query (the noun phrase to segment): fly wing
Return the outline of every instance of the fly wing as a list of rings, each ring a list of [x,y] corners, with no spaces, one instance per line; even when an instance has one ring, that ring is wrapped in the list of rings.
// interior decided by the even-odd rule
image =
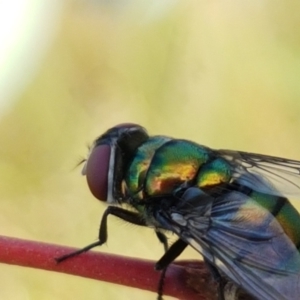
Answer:
[[[223,157],[230,164],[232,171],[232,177],[242,184],[261,192],[276,195],[293,196],[300,197],[300,161],[270,156],[251,153],[226,150],[221,150],[216,153]]]
[[[216,198],[210,196],[199,189],[198,194],[193,187],[193,192],[183,194],[181,201],[159,217],[159,221],[165,225],[168,224],[168,229],[178,234],[179,237],[198,251],[223,274],[230,278],[235,283],[259,299],[285,299],[294,300],[299,299],[300,286],[299,282],[300,274],[300,256],[297,248],[284,231],[282,227],[272,213],[259,205],[247,195],[237,191],[224,191],[223,195]]]

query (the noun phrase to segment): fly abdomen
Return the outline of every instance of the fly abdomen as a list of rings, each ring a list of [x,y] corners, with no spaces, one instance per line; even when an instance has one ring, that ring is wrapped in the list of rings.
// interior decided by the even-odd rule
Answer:
[[[265,194],[253,191],[251,197],[260,205],[267,210],[274,216],[281,226],[286,234],[294,244],[299,251],[300,248],[300,217],[299,213],[290,202],[287,198],[283,197]]]

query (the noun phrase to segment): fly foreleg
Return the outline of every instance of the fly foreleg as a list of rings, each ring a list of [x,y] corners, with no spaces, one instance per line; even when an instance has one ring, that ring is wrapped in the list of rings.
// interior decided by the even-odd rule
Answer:
[[[102,217],[98,236],[98,241],[87,246],[81,249],[71,253],[62,256],[54,259],[59,263],[74,256],[75,256],[88,251],[95,247],[100,246],[106,242],[108,238],[107,227],[107,219],[109,215],[113,215],[123,220],[136,225],[143,226],[147,226],[145,222],[140,216],[138,213],[133,212],[123,209],[119,207],[109,206],[105,211]]]

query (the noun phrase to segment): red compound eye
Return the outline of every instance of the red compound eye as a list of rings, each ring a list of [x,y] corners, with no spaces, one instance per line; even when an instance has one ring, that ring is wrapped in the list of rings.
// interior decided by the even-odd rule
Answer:
[[[88,185],[90,190],[94,196],[98,199],[102,201],[107,201],[108,181],[109,165],[110,159],[111,149],[110,145],[103,144],[95,147],[92,151],[87,161],[86,166],[86,171],[85,169]]]

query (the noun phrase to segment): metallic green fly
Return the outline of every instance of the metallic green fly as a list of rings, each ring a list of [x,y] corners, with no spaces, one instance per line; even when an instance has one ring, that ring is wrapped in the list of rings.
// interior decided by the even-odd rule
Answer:
[[[286,197],[300,197],[300,161],[236,151],[214,150],[187,140],[160,136],[149,136],[146,130],[138,125],[129,123],[115,126],[96,139],[84,166],[83,173],[86,177],[90,189],[95,197],[110,204],[103,216],[98,241],[73,254],[62,257],[59,261],[105,243],[107,239],[107,216],[111,214],[132,223],[153,228],[161,242],[165,244],[166,252],[156,265],[156,269],[164,269],[189,245],[201,253],[207,263],[217,270],[221,276],[228,278],[257,299],[298,299],[300,292],[300,215]],[[168,249],[165,231],[174,232],[180,238]],[[121,204],[129,205],[133,210],[122,209]]]

